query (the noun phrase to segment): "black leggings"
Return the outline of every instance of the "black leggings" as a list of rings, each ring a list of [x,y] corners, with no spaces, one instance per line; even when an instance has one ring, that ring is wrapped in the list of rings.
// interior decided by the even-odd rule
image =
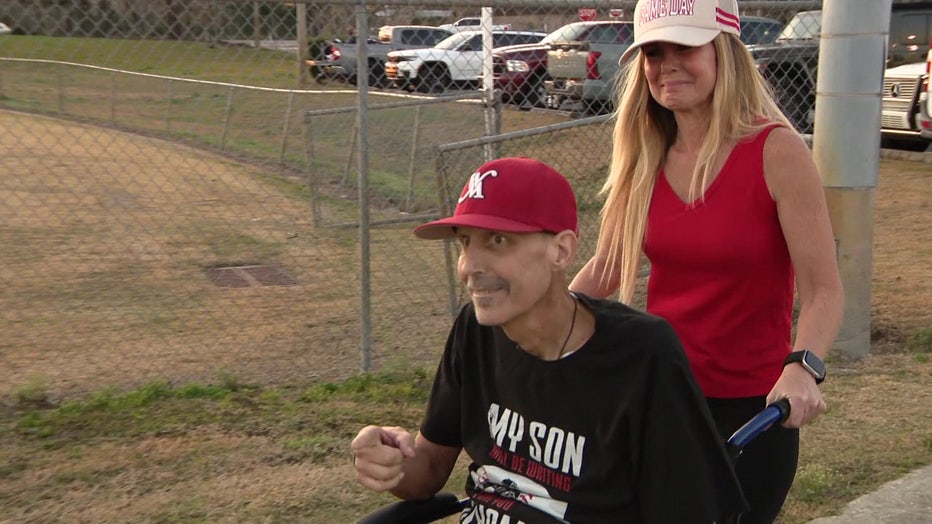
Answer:
[[[778,426],[774,426],[760,435],[747,445],[735,464],[735,469],[750,510],[741,516],[739,524],[770,524],[775,520],[781,509],[791,486],[797,469],[799,446],[799,429],[788,429]],[[765,407],[766,396],[730,399],[706,398],[720,435],[725,439]]]

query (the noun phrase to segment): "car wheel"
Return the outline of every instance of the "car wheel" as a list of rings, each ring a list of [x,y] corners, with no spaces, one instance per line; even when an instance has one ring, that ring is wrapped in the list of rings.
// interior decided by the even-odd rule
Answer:
[[[369,63],[369,73],[368,82],[370,87],[384,88],[386,84],[386,79],[384,69],[384,64],[378,60],[371,60]]]
[[[452,82],[450,76],[449,72],[446,66],[441,64],[437,64],[424,68],[418,73],[419,80],[420,78],[418,91],[429,93],[442,93],[450,88]]]
[[[591,114],[596,115],[601,114],[607,112],[608,106],[607,102],[602,100],[594,99],[583,99],[582,102],[583,111],[587,114]]]
[[[564,101],[564,97],[560,95],[555,94],[547,93],[544,100],[545,107],[556,110],[560,109]]]
[[[521,105],[522,109],[529,109],[532,107],[544,106],[546,96],[545,79],[543,75],[536,75],[528,81],[528,89],[525,93],[523,102]]]

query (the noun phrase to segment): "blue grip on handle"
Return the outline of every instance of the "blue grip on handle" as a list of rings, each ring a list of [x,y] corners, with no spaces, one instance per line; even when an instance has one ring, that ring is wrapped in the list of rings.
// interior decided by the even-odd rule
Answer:
[[[790,408],[789,400],[783,398],[771,404],[736,431],[727,441],[729,446],[741,449],[749,443],[760,434],[776,423],[781,422],[789,416]]]

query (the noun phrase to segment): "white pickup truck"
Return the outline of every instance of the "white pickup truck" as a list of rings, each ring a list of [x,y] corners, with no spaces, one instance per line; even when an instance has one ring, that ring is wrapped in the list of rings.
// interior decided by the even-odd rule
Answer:
[[[474,85],[482,70],[483,56],[481,31],[463,31],[453,35],[431,48],[406,50],[389,52],[385,69],[386,77],[398,87],[408,90],[423,92],[439,93],[458,85]],[[545,37],[546,33],[535,31],[503,31],[492,31],[493,48],[513,45],[537,43]]]
[[[480,30],[481,21],[481,17],[463,17],[452,23],[448,24],[442,24],[437,27],[448,30],[452,32],[457,32],[471,30]],[[510,24],[502,24],[498,25],[493,25],[493,30],[510,30],[511,28]]]

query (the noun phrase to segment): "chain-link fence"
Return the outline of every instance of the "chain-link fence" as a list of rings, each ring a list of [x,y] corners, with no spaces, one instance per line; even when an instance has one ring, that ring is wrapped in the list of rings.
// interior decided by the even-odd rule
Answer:
[[[449,327],[450,309],[464,300],[450,276],[448,246],[413,239],[414,223],[443,212],[443,202],[488,155],[538,157],[568,175],[580,197],[582,261],[591,253],[597,234],[600,189],[610,158],[610,114],[617,56],[629,42],[632,2],[531,0],[432,2],[330,0],[305,3],[237,0],[69,0],[50,2],[7,0],[0,7],[0,19],[13,33],[0,36],[0,162],[4,175],[0,184],[0,265],[3,339],[0,343],[1,396],[41,384],[55,394],[73,394],[152,381],[215,380],[219,375],[268,384],[343,378],[364,366],[382,369],[434,364]],[[741,2],[755,55],[781,43],[768,44],[799,11],[819,8],[819,2]],[[811,121],[811,86],[799,79],[774,84],[785,100],[795,97],[796,122]],[[492,31],[474,33],[484,4],[493,8]],[[782,68],[761,58],[761,68],[771,79]],[[814,78],[815,55],[797,70]],[[503,104],[479,89],[485,82],[496,89]],[[487,63],[483,45],[497,48]],[[357,74],[360,51],[367,73]]]

